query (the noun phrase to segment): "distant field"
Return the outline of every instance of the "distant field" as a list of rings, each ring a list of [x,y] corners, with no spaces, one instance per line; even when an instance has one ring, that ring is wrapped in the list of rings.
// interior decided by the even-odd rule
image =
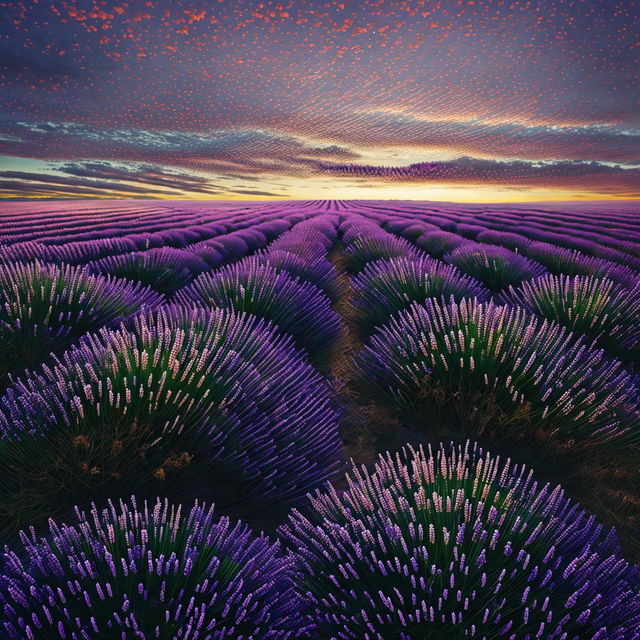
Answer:
[[[427,637],[640,639],[640,440],[640,211],[634,202],[540,203],[506,205],[379,201],[241,202],[113,201],[5,202],[0,210],[0,543],[9,545],[0,564],[0,609],[8,638],[285,638],[417,640]],[[150,601],[160,602],[157,615],[146,610]],[[424,635],[427,621],[440,635]],[[18,536],[32,526],[35,537]],[[182,504],[182,520],[171,509]]]

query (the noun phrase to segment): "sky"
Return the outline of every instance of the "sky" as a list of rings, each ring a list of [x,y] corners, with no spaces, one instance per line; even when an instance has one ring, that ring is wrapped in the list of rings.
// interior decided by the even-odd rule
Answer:
[[[401,0],[241,2],[234,0],[0,1],[0,198],[148,198],[222,200],[283,199],[409,199],[472,202],[626,199],[640,198],[640,7],[633,1]]]

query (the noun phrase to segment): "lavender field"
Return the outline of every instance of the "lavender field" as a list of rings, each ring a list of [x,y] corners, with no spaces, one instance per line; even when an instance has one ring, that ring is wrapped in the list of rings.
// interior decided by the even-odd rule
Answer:
[[[554,639],[561,640],[630,640],[640,638],[640,213],[625,201],[483,205],[390,201],[207,202],[187,201],[82,200],[4,203],[0,215],[0,634],[0,638],[38,640],[296,640]]]

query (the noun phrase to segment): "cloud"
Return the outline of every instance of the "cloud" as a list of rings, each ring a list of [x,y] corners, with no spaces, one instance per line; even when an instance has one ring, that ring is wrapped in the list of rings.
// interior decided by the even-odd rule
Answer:
[[[447,0],[418,2],[248,2],[242,0],[117,2],[66,0],[59,2],[4,1],[0,43],[0,154],[52,163],[50,173],[77,181],[57,187],[110,190],[116,182],[122,189],[215,194],[225,183],[250,195],[305,188],[311,198],[315,189],[334,185],[339,196],[347,172],[319,170],[318,165],[396,165],[469,156],[478,160],[439,168],[452,184],[485,179],[489,185],[572,185],[571,193],[582,193],[594,184],[603,189],[627,184],[630,174],[587,165],[632,165],[640,161],[640,137],[637,114],[637,11],[633,3],[586,2],[531,0],[525,3]],[[349,178],[369,187],[392,181],[427,180],[426,165],[409,176],[406,171]],[[35,175],[33,179],[4,177],[19,186],[55,184]],[[480,159],[510,164],[481,166]],[[557,164],[578,161],[585,166]]]
[[[0,193],[13,196],[34,193],[45,193],[54,195],[67,194],[71,196],[116,194],[122,197],[136,196],[161,197],[181,196],[185,193],[196,193],[216,196],[222,192],[205,178],[188,174],[172,172],[153,165],[115,165],[104,162],[86,162],[82,163],[68,163],[54,168],[55,173],[0,170]]]
[[[352,113],[328,117],[313,116],[305,120],[291,120],[281,125],[283,129],[298,135],[313,135],[317,138],[332,140],[345,147],[363,150],[376,150],[413,149],[432,156],[435,151],[477,156],[534,160],[571,160],[625,162],[640,162],[640,129],[600,123],[580,124],[563,123],[559,126],[552,118],[546,123],[520,121],[516,113],[501,123],[484,118],[476,118],[441,114],[439,119],[435,113],[423,113],[396,108],[359,109]]]
[[[106,129],[75,123],[0,121],[0,154],[10,155],[56,161],[64,160],[75,161],[66,165],[72,170],[101,172],[102,168],[94,163],[90,168],[84,158],[91,158],[97,161],[116,161],[151,165],[158,167],[167,165],[214,175],[261,176],[265,174],[292,176],[307,175],[318,161],[356,160],[361,156],[349,148],[333,144],[321,145],[315,140],[308,140],[288,134],[260,129],[234,128],[221,128],[203,132],[149,130],[143,129]],[[73,169],[79,159],[82,168]]]
[[[268,196],[266,197],[278,197],[280,196],[284,198],[286,197],[286,194],[266,191],[241,189],[237,189],[235,190],[230,190],[231,193],[243,195]]]
[[[59,185],[48,183],[42,183],[33,181],[27,182],[16,180],[8,180],[0,179],[0,194],[6,198],[45,197],[54,198],[94,197],[135,198],[156,198],[161,196],[151,193],[139,193],[123,192],[118,185],[114,185],[112,190],[101,187],[95,188],[71,185]]]
[[[405,166],[382,166],[347,164],[330,164],[318,165],[318,171],[335,177],[364,178],[389,182],[425,184],[429,183],[485,186],[518,187],[554,187],[563,188],[587,186],[591,189],[635,197],[640,183],[640,167],[626,167],[595,162],[568,161],[554,162],[503,161],[466,157],[462,157],[452,161],[416,163]]]
[[[394,113],[359,113],[362,124],[354,128],[353,119],[318,120],[315,136],[303,129],[293,132],[284,129],[294,122],[282,123],[283,131],[256,127],[223,127],[203,132],[124,128],[111,129],[70,122],[32,121],[0,121],[0,152],[49,161],[53,178],[43,172],[31,176],[12,173],[0,177],[34,183],[98,190],[125,195],[146,193],[159,197],[180,197],[187,193],[221,197],[227,194],[286,198],[287,179],[310,181],[316,178],[350,179],[371,186],[386,183],[429,183],[522,189],[537,187],[582,190],[629,197],[637,191],[639,134],[609,126],[551,126],[536,124],[437,121]],[[518,160],[462,155],[456,160],[381,167],[367,159],[393,156],[398,149],[408,149],[401,157],[420,156],[423,148],[427,157],[441,144],[443,152],[452,141],[463,147],[488,151],[500,147],[505,155],[521,153]],[[281,181],[275,192],[264,182],[278,177]],[[246,183],[225,187],[229,179]],[[619,162],[607,161],[608,156],[625,159]],[[542,149],[544,159],[527,157],[539,155]]]
[[[82,163],[69,163],[59,166],[56,170],[75,177],[131,182],[185,191],[201,192],[207,194],[218,193],[218,189],[212,187],[209,179],[191,174],[183,173],[177,173],[165,170],[157,165],[125,166],[119,166],[104,162],[84,162]]]

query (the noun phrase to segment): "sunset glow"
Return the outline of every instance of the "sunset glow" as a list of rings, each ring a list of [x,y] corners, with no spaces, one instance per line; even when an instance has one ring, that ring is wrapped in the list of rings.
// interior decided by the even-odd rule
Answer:
[[[640,196],[640,133],[638,127],[637,5],[633,2],[422,0],[207,2],[57,0],[51,2],[2,2],[0,142],[0,191],[7,198],[82,198],[105,197],[223,200],[252,199],[382,198],[489,202],[533,200],[630,199]]]

